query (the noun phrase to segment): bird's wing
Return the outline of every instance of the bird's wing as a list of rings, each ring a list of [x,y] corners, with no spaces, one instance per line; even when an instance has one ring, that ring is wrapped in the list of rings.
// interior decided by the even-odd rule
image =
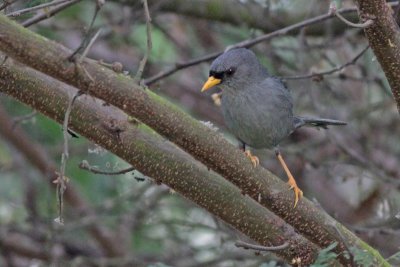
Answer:
[[[279,78],[273,77],[269,77],[260,84],[258,86],[262,88],[262,90],[256,90],[261,94],[263,94],[259,97],[265,100],[267,104],[271,105],[275,110],[285,110],[291,114],[293,109],[293,102],[291,94],[289,90],[285,85]]]

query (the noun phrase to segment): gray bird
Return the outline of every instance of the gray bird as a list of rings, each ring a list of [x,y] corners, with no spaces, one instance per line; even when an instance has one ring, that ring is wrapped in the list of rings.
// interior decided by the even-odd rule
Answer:
[[[290,92],[278,78],[271,76],[252,51],[244,48],[240,48],[227,51],[214,60],[211,66],[208,79],[202,88],[202,92],[216,86],[222,90],[221,105],[223,116],[228,129],[235,135],[239,142],[241,148],[256,167],[259,163],[258,158],[252,155],[250,151],[246,149],[246,145],[258,149],[265,148],[269,149],[274,148],[277,156],[289,179],[288,183],[295,194],[295,207],[303,194],[289,170],[278,149],[278,144],[295,130],[303,126],[307,126],[327,128],[328,125],[345,125],[345,122],[336,120],[302,117],[293,115],[293,101]]]

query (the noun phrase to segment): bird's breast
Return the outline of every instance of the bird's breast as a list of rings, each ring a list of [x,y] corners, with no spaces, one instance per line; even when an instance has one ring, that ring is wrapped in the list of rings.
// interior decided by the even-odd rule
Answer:
[[[280,141],[291,133],[293,129],[293,123],[292,106],[285,104],[285,101],[277,100],[275,95],[259,93],[259,94],[240,92],[236,94],[224,93],[222,97],[222,111],[226,125],[231,132],[239,139],[248,145],[255,148],[271,148],[279,144]]]

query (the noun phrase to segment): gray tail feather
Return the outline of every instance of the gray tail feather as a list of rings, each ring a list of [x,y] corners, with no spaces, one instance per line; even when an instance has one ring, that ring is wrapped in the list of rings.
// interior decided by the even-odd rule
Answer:
[[[329,125],[336,125],[338,126],[343,125],[347,125],[347,123],[343,121],[328,119],[317,118],[305,117],[295,117],[294,121],[295,127],[296,129],[302,127],[302,126],[315,127],[320,127],[326,129],[327,129]]]

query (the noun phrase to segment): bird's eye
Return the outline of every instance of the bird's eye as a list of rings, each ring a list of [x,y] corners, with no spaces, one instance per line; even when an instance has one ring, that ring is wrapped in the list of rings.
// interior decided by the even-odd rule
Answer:
[[[235,68],[229,68],[226,72],[227,75],[230,76],[234,74],[235,70]]]

